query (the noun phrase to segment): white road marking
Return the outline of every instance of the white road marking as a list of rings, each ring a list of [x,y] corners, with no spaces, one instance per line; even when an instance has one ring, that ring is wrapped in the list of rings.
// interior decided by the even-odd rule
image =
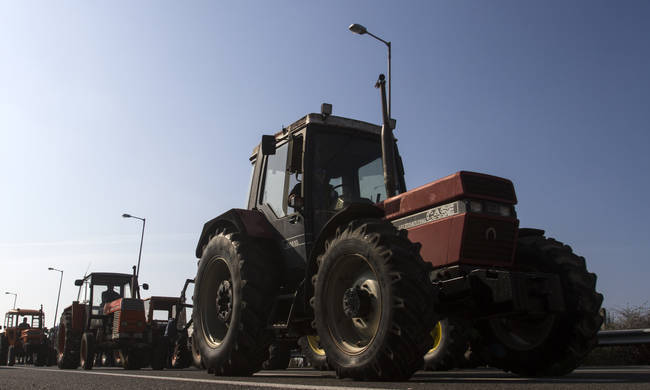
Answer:
[[[102,372],[95,371],[67,370],[23,367],[13,367],[19,369],[65,373],[114,376],[160,380],[201,383],[218,384],[241,386],[250,386],[266,388],[305,390],[357,390],[361,389],[366,390],[396,390],[398,389],[382,388],[357,387],[337,386],[329,386],[307,385],[279,383],[268,383],[248,381],[239,381],[212,379],[189,378],[171,377],[151,375],[144,375]]]

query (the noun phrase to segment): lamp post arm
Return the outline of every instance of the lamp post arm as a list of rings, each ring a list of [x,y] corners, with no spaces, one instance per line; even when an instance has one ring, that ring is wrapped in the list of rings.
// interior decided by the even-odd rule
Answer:
[[[60,295],[61,290],[62,282],[63,271],[60,271],[60,283],[57,297],[57,301],[56,306],[54,318],[53,329],[56,325],[56,322],[57,318]]]
[[[388,97],[387,108],[389,119],[392,119],[391,112],[392,105],[391,102],[391,94],[392,90],[391,77],[391,46],[392,46],[390,41],[386,41],[366,30],[366,34],[367,34],[374,38],[383,43],[387,46],[388,50],[388,70],[387,74],[388,78],[387,93]]]
[[[145,229],[146,222],[146,218],[142,218],[143,223],[141,237],[140,250],[139,248],[138,264],[136,273],[136,277],[139,277],[139,274],[141,257],[143,242],[144,233]]]

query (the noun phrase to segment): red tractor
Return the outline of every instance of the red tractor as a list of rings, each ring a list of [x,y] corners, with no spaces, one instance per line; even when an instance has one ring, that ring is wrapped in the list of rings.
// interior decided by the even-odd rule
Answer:
[[[200,260],[195,280],[193,317],[195,338],[204,366],[218,375],[250,375],[261,368],[273,341],[312,336],[315,351],[321,351],[338,376],[364,380],[404,380],[423,367],[423,355],[432,348],[431,330],[443,318],[461,318],[473,328],[472,348],[487,364],[525,376],[563,375],[573,370],[596,344],[602,296],[595,291],[596,275],[588,272],[583,258],[574,254],[570,247],[545,236],[542,230],[520,228],[515,208],[517,200],[511,180],[473,172],[460,172],[408,191],[402,163],[392,131],[395,123],[387,117],[383,75],[376,85],[382,90],[383,126],[331,115],[331,105],[323,105],[321,113],[307,115],[273,135],[265,135],[250,157],[252,176],[247,209],[232,209],[205,223],[195,253]]]
[[[26,364],[31,362],[36,366],[45,366],[48,362],[48,342],[43,324],[44,320],[44,314],[41,306],[40,310],[15,309],[8,311],[5,316],[4,331],[0,333],[0,365],[7,365],[12,366],[18,361]]]
[[[137,369],[149,365],[151,349],[151,333],[147,327],[143,302],[140,298],[139,289],[134,267],[134,274],[106,273],[92,273],[74,282],[79,288],[78,299],[62,312],[57,335],[57,362],[60,369],[75,369],[80,365],[85,369],[92,369],[97,355],[112,355],[127,369]],[[144,290],[148,289],[148,284],[143,284]]]

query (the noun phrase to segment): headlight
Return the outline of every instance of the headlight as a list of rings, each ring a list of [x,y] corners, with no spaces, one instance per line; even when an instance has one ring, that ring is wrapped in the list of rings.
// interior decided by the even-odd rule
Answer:
[[[473,212],[482,212],[483,208],[483,206],[481,202],[477,201],[470,201],[470,211]]]

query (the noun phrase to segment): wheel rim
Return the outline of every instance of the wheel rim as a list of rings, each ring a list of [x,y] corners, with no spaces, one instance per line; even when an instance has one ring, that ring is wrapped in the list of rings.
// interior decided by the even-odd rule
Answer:
[[[307,340],[310,348],[313,353],[320,356],[325,356],[325,351],[321,347],[320,342],[320,338],[317,336],[308,335],[310,336],[307,336]]]
[[[430,334],[433,340],[433,344],[432,348],[426,353],[432,353],[438,349],[440,345],[442,338],[442,324],[439,320],[431,331]]]
[[[360,354],[368,348],[374,339],[378,330],[382,312],[381,307],[382,296],[376,274],[365,257],[358,254],[343,256],[337,260],[327,278],[323,295],[327,300],[324,305],[325,311],[324,316],[329,333],[337,347],[346,354],[355,355]]]
[[[202,308],[201,317],[202,333],[204,340],[210,347],[215,348],[219,347],[229,330],[233,312],[233,296],[232,279],[226,260],[220,257],[212,259],[204,271],[202,277],[202,287],[199,293],[199,301]]]
[[[513,317],[499,318],[490,320],[490,326],[500,341],[507,346],[515,350],[521,351],[525,351],[533,349],[537,347],[547,340],[555,325],[555,315],[550,315],[543,317]]]

